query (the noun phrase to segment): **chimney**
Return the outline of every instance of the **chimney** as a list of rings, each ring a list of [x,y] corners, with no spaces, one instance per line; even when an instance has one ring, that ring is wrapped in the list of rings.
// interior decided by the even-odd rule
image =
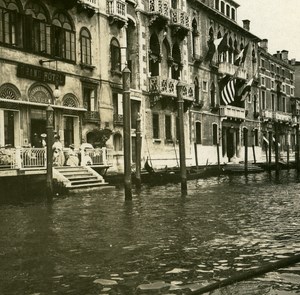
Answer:
[[[296,59],[294,58],[292,59],[291,60],[291,65],[294,66],[296,65]]]
[[[250,20],[249,20],[245,19],[247,20],[242,20],[243,24],[243,28],[248,31],[250,31]]]
[[[289,62],[288,55],[289,52],[286,50],[282,50],[281,52],[282,60],[286,62],[287,64]]]
[[[264,39],[260,41],[260,47],[263,49],[267,52],[268,52],[268,39]]]

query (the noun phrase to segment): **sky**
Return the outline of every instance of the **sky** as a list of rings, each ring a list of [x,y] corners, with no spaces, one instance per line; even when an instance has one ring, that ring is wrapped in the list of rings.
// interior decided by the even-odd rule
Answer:
[[[269,53],[273,54],[277,51],[285,50],[289,50],[289,59],[296,58],[297,61],[300,61],[300,18],[299,14],[300,10],[300,0],[235,0],[240,6],[237,12],[237,18],[238,22],[242,27],[242,19],[250,19],[250,30],[253,34],[262,39],[268,39],[268,43]]]

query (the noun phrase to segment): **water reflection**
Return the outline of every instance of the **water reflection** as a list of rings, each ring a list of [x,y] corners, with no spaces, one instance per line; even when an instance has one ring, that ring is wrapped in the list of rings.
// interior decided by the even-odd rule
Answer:
[[[51,205],[39,204],[27,204],[23,206],[0,205],[0,264],[0,294],[181,294],[186,294],[218,279],[226,278],[238,272],[300,252],[300,207],[299,192],[300,186],[297,175],[292,172],[283,171],[277,180],[275,174],[269,173],[235,176],[224,176],[197,180],[188,182],[188,196],[181,196],[180,184],[171,184],[154,188],[146,186],[140,191],[134,191],[133,200],[124,202],[123,190],[117,189],[72,196],[55,200]],[[294,294],[299,291],[300,265],[274,272],[262,277],[216,291],[212,294]]]

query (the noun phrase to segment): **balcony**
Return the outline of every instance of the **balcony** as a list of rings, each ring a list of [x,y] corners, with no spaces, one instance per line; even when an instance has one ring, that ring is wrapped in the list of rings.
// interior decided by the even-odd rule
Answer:
[[[163,96],[176,97],[177,97],[176,84],[177,86],[178,80],[171,79],[167,78],[162,78],[159,76],[149,77],[149,90],[150,94],[155,94]]]
[[[89,17],[92,17],[95,13],[95,12],[99,11],[99,0],[78,0],[77,3],[77,9],[78,13],[85,12],[86,12]]]
[[[107,13],[109,16],[109,21],[111,25],[115,23],[116,23],[119,28],[122,28],[127,22],[127,5],[125,1],[123,0],[107,0]]]
[[[171,18],[170,27],[171,25],[173,31],[173,35],[177,35],[177,36],[182,38],[183,39],[188,33],[190,29],[190,19],[188,13],[179,9],[171,9],[170,16],[171,14]]]
[[[179,82],[178,80],[167,78],[163,78],[159,76],[154,76],[156,77],[150,77],[149,80],[149,92],[151,96],[152,101],[150,106],[154,106],[163,96],[163,98],[170,98],[169,102],[170,101],[174,102],[173,98],[177,98],[177,85]],[[183,86],[182,92],[182,96],[186,104],[187,103],[191,102],[190,103],[194,101],[194,86],[195,85],[182,82],[179,83]],[[165,99],[162,101],[165,105]]]
[[[220,116],[226,117],[230,117],[232,118],[244,120],[246,116],[246,112],[245,109],[237,107],[231,106],[220,106]]]
[[[163,29],[166,25],[170,19],[170,10],[168,0],[149,0],[148,7],[148,13],[150,16],[150,26],[156,26],[160,29]]]
[[[99,124],[100,122],[100,116],[99,112],[95,111],[88,111],[84,113],[83,122],[86,123],[95,123]]]
[[[246,70],[242,68],[238,68],[238,66],[231,64],[227,62],[221,62],[219,65],[219,73],[234,76],[237,70],[237,72],[236,77],[240,79],[247,80],[247,72]]]
[[[287,113],[278,111],[279,112],[275,112],[274,115],[274,119],[278,121],[287,122],[292,122],[292,115],[291,113]]]
[[[115,126],[123,126],[123,114],[119,114],[115,113],[114,115],[113,113],[113,121]]]
[[[273,111],[267,110],[266,109],[261,111],[261,116],[264,121],[271,120],[273,119]]]

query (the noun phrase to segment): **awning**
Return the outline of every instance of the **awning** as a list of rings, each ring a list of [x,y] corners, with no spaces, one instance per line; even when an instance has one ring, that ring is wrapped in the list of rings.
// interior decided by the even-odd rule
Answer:
[[[43,103],[39,103],[26,101],[20,100],[14,100],[10,99],[0,98],[0,102],[11,103],[22,105],[26,105],[42,107],[46,108],[48,105]],[[50,105],[52,108],[70,110],[86,112],[87,110],[87,109],[79,107],[73,107],[63,106],[51,104]]]

